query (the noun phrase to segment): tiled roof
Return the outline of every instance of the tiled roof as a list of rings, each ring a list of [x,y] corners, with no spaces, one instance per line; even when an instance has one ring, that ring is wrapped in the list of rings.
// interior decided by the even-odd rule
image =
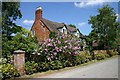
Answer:
[[[77,28],[72,27],[68,26],[67,25],[68,31],[72,32],[76,32],[77,30]]]
[[[74,32],[76,32],[78,30],[80,34],[81,39],[83,37],[85,37],[83,35],[77,28],[71,27],[70,26],[63,23],[54,22],[46,19],[44,18],[42,18],[42,22],[48,27],[50,31],[53,31],[58,32],[59,27],[60,28],[64,28],[62,27],[66,26],[67,30],[69,33]]]
[[[43,23],[51,30],[49,31],[53,31],[57,32],[58,30],[56,29],[64,27],[64,24],[62,23],[55,22],[42,18]]]

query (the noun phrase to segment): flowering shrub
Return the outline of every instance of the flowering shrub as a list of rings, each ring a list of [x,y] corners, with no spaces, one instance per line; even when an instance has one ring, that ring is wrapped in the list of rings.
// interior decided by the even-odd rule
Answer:
[[[56,36],[58,37],[54,38],[50,39],[50,38],[45,41],[42,46],[42,49],[40,49],[41,55],[43,55],[43,56],[45,60],[46,61],[50,62],[51,61],[59,60],[63,62],[63,60],[69,60],[70,59],[71,60],[74,56],[78,54],[81,48],[80,46],[80,42],[79,39],[78,39],[75,37],[68,35],[66,35],[58,33]]]
[[[80,54],[81,48],[81,44],[82,46],[80,39],[75,36],[71,35],[67,35],[58,33],[58,34],[55,35],[55,32],[54,35],[51,35],[52,37],[46,40],[44,43],[40,44],[40,47],[38,52],[39,53],[35,52],[36,54],[35,54],[33,60],[36,62],[26,62],[25,66],[26,70],[27,75],[28,74],[31,74],[35,72],[39,72],[49,70],[60,69],[64,67],[69,67],[78,65],[85,62],[87,58],[88,59],[88,60],[91,59],[90,55],[87,55],[87,57],[86,56],[82,56],[80,55],[81,53]],[[38,54],[37,56],[35,55],[37,54]]]

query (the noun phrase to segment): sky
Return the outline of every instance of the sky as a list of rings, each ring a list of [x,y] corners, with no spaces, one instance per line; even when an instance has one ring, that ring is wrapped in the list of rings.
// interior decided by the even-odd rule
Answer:
[[[90,0],[91,1],[84,2],[80,1],[82,2],[20,2],[20,9],[22,14],[22,18],[17,20],[16,23],[16,24],[21,26],[29,30],[30,30],[32,26],[35,19],[35,12],[37,7],[40,6],[42,7],[42,17],[52,21],[57,22],[64,23],[68,25],[68,24],[72,24],[76,26],[80,31],[83,35],[88,35],[91,31],[92,29],[90,24],[88,24],[88,20],[90,20],[90,16],[94,16],[98,14],[98,10],[96,9],[103,7],[103,5],[107,4],[111,6],[110,7],[114,8],[114,12],[115,10],[117,17],[118,15],[118,2],[106,2],[103,0],[93,1],[93,2]]]

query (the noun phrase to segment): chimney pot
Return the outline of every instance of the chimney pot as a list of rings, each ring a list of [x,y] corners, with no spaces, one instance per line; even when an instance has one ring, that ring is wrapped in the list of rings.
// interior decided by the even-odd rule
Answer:
[[[42,10],[42,7],[40,6],[35,9],[37,10]]]

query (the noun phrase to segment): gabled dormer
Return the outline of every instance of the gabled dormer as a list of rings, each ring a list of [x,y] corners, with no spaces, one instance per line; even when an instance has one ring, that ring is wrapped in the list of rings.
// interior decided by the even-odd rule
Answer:
[[[63,26],[58,28],[58,31],[62,33],[67,34],[68,30],[67,32],[67,28],[65,24],[63,22],[64,25]]]

